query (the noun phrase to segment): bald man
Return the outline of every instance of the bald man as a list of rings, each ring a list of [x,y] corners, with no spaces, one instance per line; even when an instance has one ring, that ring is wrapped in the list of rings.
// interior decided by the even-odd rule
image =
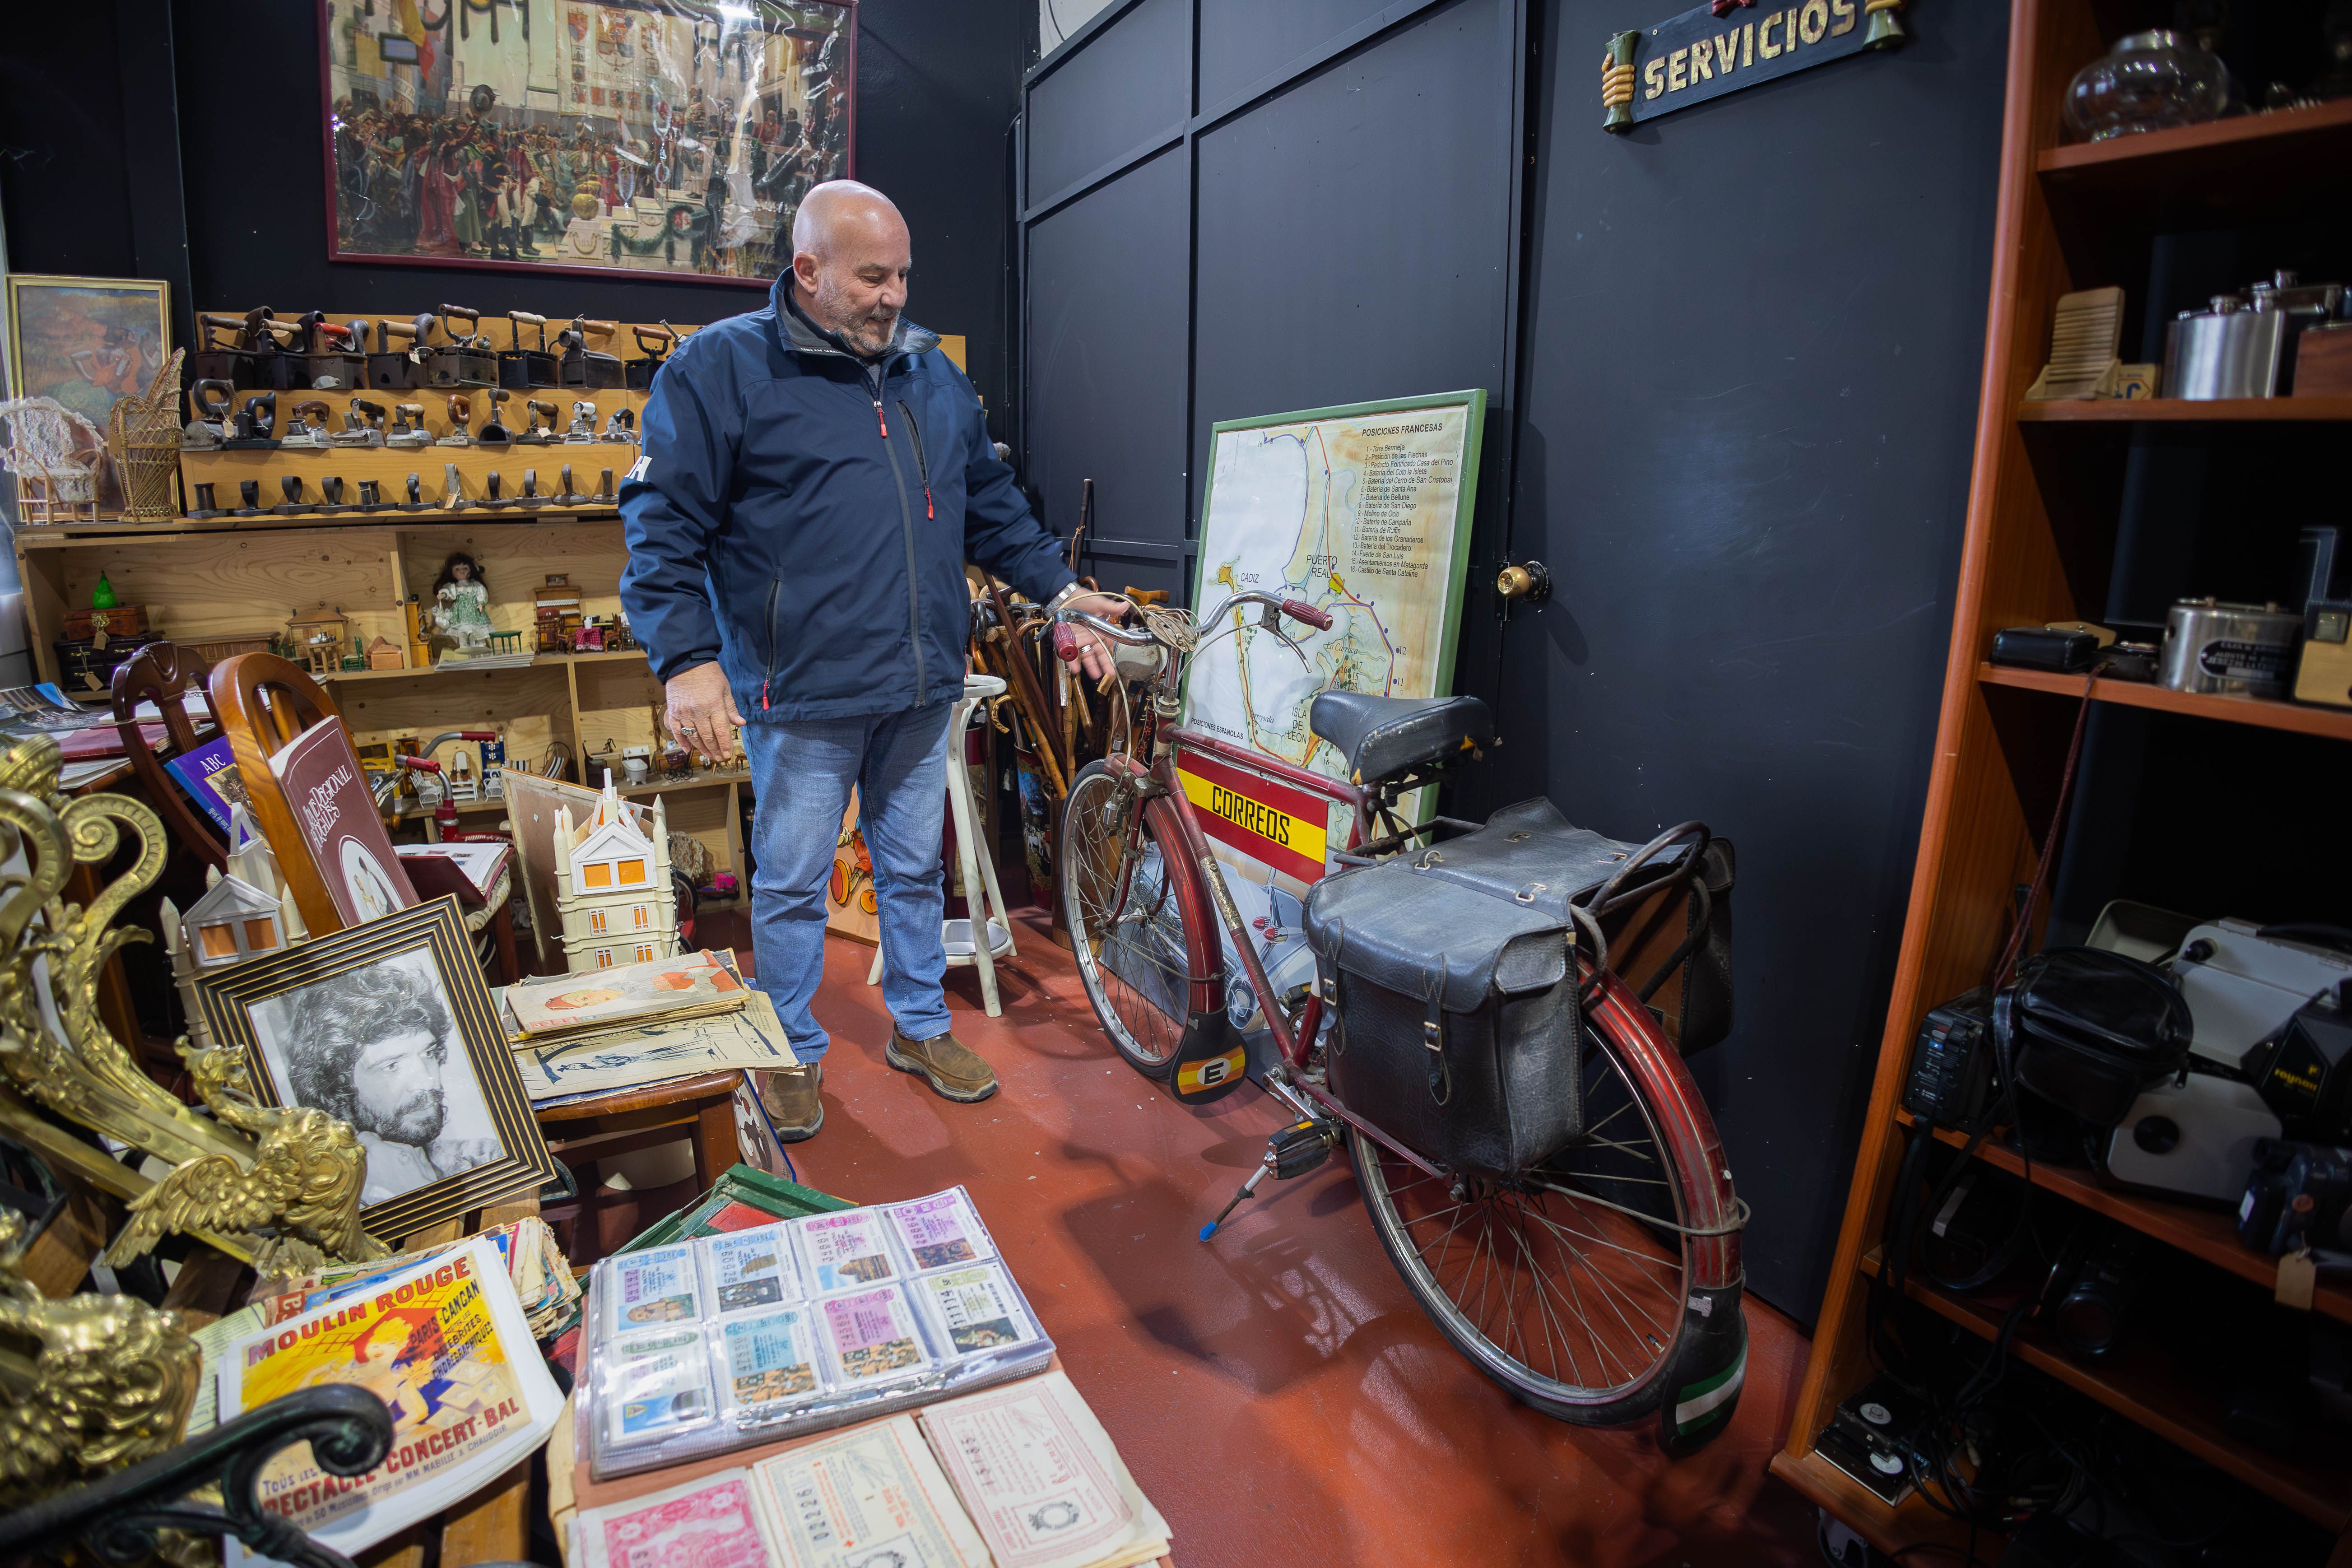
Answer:
[[[885,960],[883,996],[895,1026],[884,1057],[951,1101],[981,1101],[997,1089],[992,1068],[953,1037],[942,991],[942,837],[950,710],[961,692],[970,613],[963,563],[972,560],[1040,602],[1118,614],[1118,602],[1082,593],[993,449],[974,389],[926,331],[903,319],[911,259],[908,228],[887,196],[851,181],[814,186],[797,209],[792,268],[774,281],[770,307],[702,328],[671,355],[656,378],[642,418],[643,453],[619,490],[630,556],[619,593],[667,693],[668,724],[691,747],[729,761],[740,729],[756,797],[752,914],[755,982],[773,1000],[801,1066],[775,1076],[768,1110],[787,1142],[812,1136],[822,1123],[821,1066],[830,1037],[811,1009],[822,973],[826,886],[852,786],[873,868]],[[1086,667],[1106,674],[1108,652],[1087,635]]]

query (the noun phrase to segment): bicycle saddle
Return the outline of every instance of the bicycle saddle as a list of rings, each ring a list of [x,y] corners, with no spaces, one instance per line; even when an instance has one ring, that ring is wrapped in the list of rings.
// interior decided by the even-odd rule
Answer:
[[[1322,692],[1314,699],[1308,714],[1311,731],[1344,753],[1351,780],[1360,784],[1392,777],[1467,749],[1491,747],[1496,741],[1492,717],[1483,700],[1467,695],[1425,699],[1391,698],[1335,689]]]

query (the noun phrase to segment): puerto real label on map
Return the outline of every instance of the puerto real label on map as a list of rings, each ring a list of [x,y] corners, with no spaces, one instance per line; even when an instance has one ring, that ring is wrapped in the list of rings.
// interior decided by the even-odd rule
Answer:
[[[1184,722],[1209,734],[1337,779],[1346,776],[1345,758],[1311,734],[1307,714],[1316,694],[1335,688],[1386,696],[1429,697],[1450,691],[1486,397],[1479,390],[1215,425],[1194,606],[1206,612],[1237,591],[1255,589],[1313,604],[1333,616],[1328,632],[1284,619],[1299,654],[1260,627],[1257,605],[1242,611],[1240,630],[1200,626],[1205,647],[1188,666]],[[1307,792],[1195,752],[1181,759],[1181,784],[1195,805],[1243,921],[1277,993],[1313,978],[1313,957],[1300,931],[1304,894],[1327,870],[1327,850],[1347,845],[1350,813]],[[1260,1053],[1265,1025],[1246,985],[1229,988],[1234,1023]],[[1229,952],[1227,974],[1242,973]]]

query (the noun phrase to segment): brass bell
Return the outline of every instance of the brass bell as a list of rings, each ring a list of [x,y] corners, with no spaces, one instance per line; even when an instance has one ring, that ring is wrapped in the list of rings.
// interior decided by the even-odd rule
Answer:
[[[1906,0],[1878,0],[1875,4],[1866,4],[1867,22],[1864,48],[1867,50],[1884,50],[1898,48],[1909,40],[1898,13]]]
[[[1496,590],[1504,600],[1526,600],[1529,602],[1538,602],[1548,597],[1551,589],[1551,574],[1540,562],[1530,561],[1523,563],[1506,564],[1497,574]]]

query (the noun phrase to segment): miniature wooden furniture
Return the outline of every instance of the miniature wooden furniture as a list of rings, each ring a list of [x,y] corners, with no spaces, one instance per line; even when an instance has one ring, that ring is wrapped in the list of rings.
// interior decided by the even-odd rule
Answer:
[[[1013,925],[1001,891],[992,853],[981,828],[981,814],[971,791],[970,770],[963,763],[962,738],[981,706],[1006,691],[1005,682],[995,676],[966,675],[963,696],[952,710],[949,731],[948,790],[969,917],[942,921],[942,942],[948,967],[977,966],[987,1016],[1003,1016],[995,972],[996,959],[1016,954]],[[867,979],[869,986],[881,984],[885,958],[877,926],[876,951]]]
[[[145,742],[136,710],[142,702],[154,702],[175,755],[188,755],[200,742],[184,706],[184,692],[201,684],[207,671],[204,660],[169,642],[155,642],[142,648],[132,659],[116,668],[112,684],[112,708],[130,764],[172,835],[208,865],[225,867],[228,846],[210,817],[193,805]]]
[[[406,661],[404,650],[386,637],[378,636],[368,645],[365,655],[366,668],[373,670],[397,670],[405,668]]]
[[[106,458],[102,433],[87,418],[48,397],[32,397],[0,401],[0,421],[6,421],[10,435],[0,447],[0,468],[16,479],[18,513],[26,525],[98,521],[97,473]],[[87,436],[92,445],[77,450],[77,433]]]
[[[288,637],[291,645],[301,652],[309,674],[315,676],[337,673],[348,637],[349,622],[339,608],[331,609],[323,605],[309,615],[297,614],[289,621]]]

